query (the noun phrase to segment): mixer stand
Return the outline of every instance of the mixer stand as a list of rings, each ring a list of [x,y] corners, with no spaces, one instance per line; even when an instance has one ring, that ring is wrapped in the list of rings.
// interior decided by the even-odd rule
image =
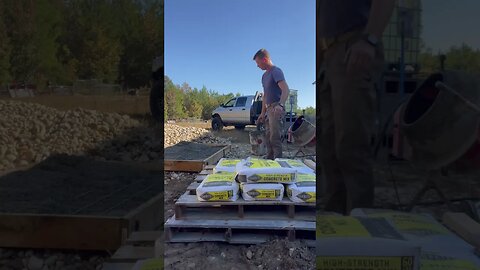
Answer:
[[[316,155],[316,150],[314,147],[312,151],[311,148],[312,147],[302,146],[297,151],[293,156],[292,158],[294,159],[300,157],[315,157]]]
[[[416,194],[408,206],[406,210],[410,212],[421,200],[427,191],[431,190],[432,189],[436,191],[436,192],[445,203],[451,211],[455,211],[451,202],[444,193],[438,186],[437,183],[438,179],[443,178],[444,178],[441,172],[441,170],[435,170],[429,172],[427,177],[421,189]]]

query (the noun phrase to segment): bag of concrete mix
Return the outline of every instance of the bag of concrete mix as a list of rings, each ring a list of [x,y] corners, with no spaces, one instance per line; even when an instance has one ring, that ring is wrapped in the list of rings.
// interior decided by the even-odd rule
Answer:
[[[313,174],[314,172],[313,170],[300,160],[296,159],[292,159],[276,158],[275,161],[279,162],[282,167],[289,167],[294,169],[298,172],[297,173],[309,174]]]
[[[201,183],[196,189],[197,199],[200,201],[235,201],[238,199],[239,185],[235,180],[236,173],[221,172],[208,175]]]
[[[279,201],[283,200],[284,190],[284,185],[277,183],[264,183],[260,184],[254,183],[240,183],[241,187],[242,195],[243,199],[247,201],[263,201],[268,200],[266,201],[272,200]]]
[[[297,176],[296,183],[290,184],[286,186],[286,191],[288,198],[294,202],[302,203],[306,202],[307,203],[316,203],[316,174],[306,174],[298,173]]]
[[[418,245],[405,240],[389,221],[383,218],[354,217],[348,216],[326,216],[318,215],[316,226],[316,251],[317,269],[332,270],[356,269],[389,270],[419,270],[420,263],[421,249]]]
[[[474,247],[452,232],[439,222],[431,215],[427,214],[408,213],[385,209],[356,208],[352,210],[351,215],[359,217],[379,217],[384,218],[390,221],[404,238],[413,243],[419,245],[422,249],[422,253],[433,253],[442,256],[451,256],[461,260],[467,260],[473,263],[480,268],[480,260],[472,251]],[[444,268],[447,269],[456,269],[454,268]]]
[[[480,266],[472,261],[465,259],[460,259],[456,257],[447,255],[441,255],[437,253],[426,252],[422,251],[420,266],[420,270],[439,270],[443,269],[447,270],[478,270]]]
[[[150,259],[145,259],[137,261],[133,267],[132,270],[160,270],[164,269],[163,259],[157,258],[152,258]]]
[[[214,173],[221,172],[229,172],[234,173],[235,171],[236,166],[240,161],[241,163],[241,159],[232,159],[222,158],[222,160],[221,158],[215,167],[214,167],[213,171]]]
[[[252,158],[248,158],[243,160],[236,165],[236,171],[238,174],[237,179],[239,182],[258,183],[281,183],[288,184],[296,182],[296,170],[287,166],[283,167],[279,162],[273,160]]]

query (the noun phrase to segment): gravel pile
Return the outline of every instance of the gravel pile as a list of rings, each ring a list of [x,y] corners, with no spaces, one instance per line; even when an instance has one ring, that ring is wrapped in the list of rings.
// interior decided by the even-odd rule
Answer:
[[[164,125],[165,143],[165,147],[167,147],[178,143],[182,141],[190,141],[200,143],[223,144],[229,144],[232,142],[228,139],[226,139],[217,137],[211,132],[206,129],[193,127],[184,127],[173,124],[168,124],[168,123]]]
[[[13,101],[0,101],[0,171],[39,162],[47,158],[51,153],[82,154],[96,148],[103,143],[112,139],[140,125],[139,121],[114,113],[104,113],[91,110],[80,109],[61,111],[38,104]]]

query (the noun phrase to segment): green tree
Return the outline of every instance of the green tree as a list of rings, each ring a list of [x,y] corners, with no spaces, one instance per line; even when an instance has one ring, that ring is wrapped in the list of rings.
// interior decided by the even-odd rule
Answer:
[[[440,66],[438,57],[434,56],[431,49],[426,47],[425,51],[424,51],[419,54],[419,58],[420,70],[423,73],[431,73],[435,71],[439,70]]]
[[[14,81],[27,81],[31,82],[35,71],[37,67],[37,63],[35,37],[35,2],[32,0],[19,0],[17,1],[3,1],[4,21],[11,45],[10,58],[10,73]]]
[[[480,73],[480,50],[475,50],[471,47],[464,43],[460,47],[455,46],[451,47],[449,51],[446,54],[445,69],[461,70],[471,72]]]
[[[61,26],[63,23],[63,17],[62,13],[63,1],[59,0],[37,0],[35,3],[35,15],[34,22],[35,26],[34,41],[36,49],[35,62],[36,64],[34,76],[36,85],[41,87],[45,85],[46,81],[57,81],[62,79],[62,66],[57,56],[58,54],[60,45],[58,39],[62,31]]]
[[[165,106],[167,107],[167,111],[168,117],[172,119],[176,119],[185,118],[187,115],[185,111],[184,100],[184,95],[182,91],[178,86],[174,85],[172,81],[165,75],[165,84],[164,88],[165,94]]]
[[[10,71],[10,63],[11,47],[10,40],[8,36],[6,26],[4,22],[5,14],[3,8],[3,2],[0,2],[0,40],[3,42],[0,42],[0,89],[2,85],[7,83],[11,80]]]
[[[202,113],[203,109],[203,106],[198,102],[194,100],[195,101],[192,101],[189,111],[189,117],[193,117],[198,119],[201,118]]]
[[[445,69],[459,70],[463,71],[479,73],[480,71],[480,50],[477,49],[475,50],[466,44],[462,44],[461,46],[452,46],[445,54],[446,58],[445,65]],[[430,48],[426,48],[419,54],[419,61],[421,72],[429,74],[440,70],[440,54],[434,54]]]
[[[118,71],[122,47],[118,35],[120,26],[117,21],[120,20],[119,15],[112,12],[114,3],[108,0],[87,1],[81,0],[72,0],[66,2],[65,13],[66,18],[64,30],[61,39],[66,46],[61,48],[62,63],[70,68],[70,72],[75,70],[77,78],[88,79],[98,79],[108,82],[115,82],[118,78]]]
[[[83,54],[80,63],[79,75],[84,78],[93,79],[99,79],[105,82],[112,83],[116,81],[118,77],[118,68],[120,60],[120,54],[121,50],[120,43],[116,40],[108,36],[106,31],[100,27],[92,29],[84,43]]]
[[[123,48],[119,69],[119,75],[129,87],[138,87],[143,86],[149,83],[150,77],[149,77],[152,60],[163,52],[163,1],[150,1],[146,2],[142,1],[122,0],[116,3],[114,13],[118,14],[119,21],[117,23],[119,26],[118,36],[121,41]]]

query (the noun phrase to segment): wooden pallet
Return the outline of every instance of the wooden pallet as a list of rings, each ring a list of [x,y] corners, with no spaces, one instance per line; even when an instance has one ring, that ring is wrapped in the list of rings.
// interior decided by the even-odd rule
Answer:
[[[196,183],[192,183],[189,188],[175,203],[175,215],[177,219],[204,219],[207,217],[211,219],[244,219],[261,217],[267,217],[270,219],[277,219],[281,220],[288,219],[315,221],[315,203],[300,203],[294,202],[285,197],[280,201],[246,201],[240,197],[237,201],[231,202],[199,202],[196,195],[196,187],[200,184]]]
[[[223,145],[211,144],[211,146],[222,146],[222,148],[210,156],[204,159],[200,160],[184,160],[170,159],[169,157],[165,157],[164,164],[164,171],[172,171],[195,172],[200,172],[207,165],[212,165],[217,163],[221,158],[225,157],[225,154],[230,151],[231,145]]]
[[[266,242],[276,237],[287,237],[290,241],[299,240],[304,240],[309,246],[315,247],[315,231],[316,225],[315,221],[279,220],[255,219],[255,220],[246,219],[238,220],[225,220],[221,221],[208,219],[202,220],[180,220],[173,216],[165,224],[165,236],[167,242],[183,243],[196,242],[227,242],[231,244],[258,244]]]
[[[309,246],[314,246],[316,222],[315,217],[316,207],[315,203],[297,203],[285,198],[281,201],[246,201],[241,198],[234,202],[201,202],[196,199],[196,187],[213,171],[214,165],[206,165],[181,197],[175,202],[175,215],[165,222],[166,241],[180,243],[212,241],[227,242],[233,244],[257,244],[265,242],[275,237],[286,237],[290,240],[305,240]]]

